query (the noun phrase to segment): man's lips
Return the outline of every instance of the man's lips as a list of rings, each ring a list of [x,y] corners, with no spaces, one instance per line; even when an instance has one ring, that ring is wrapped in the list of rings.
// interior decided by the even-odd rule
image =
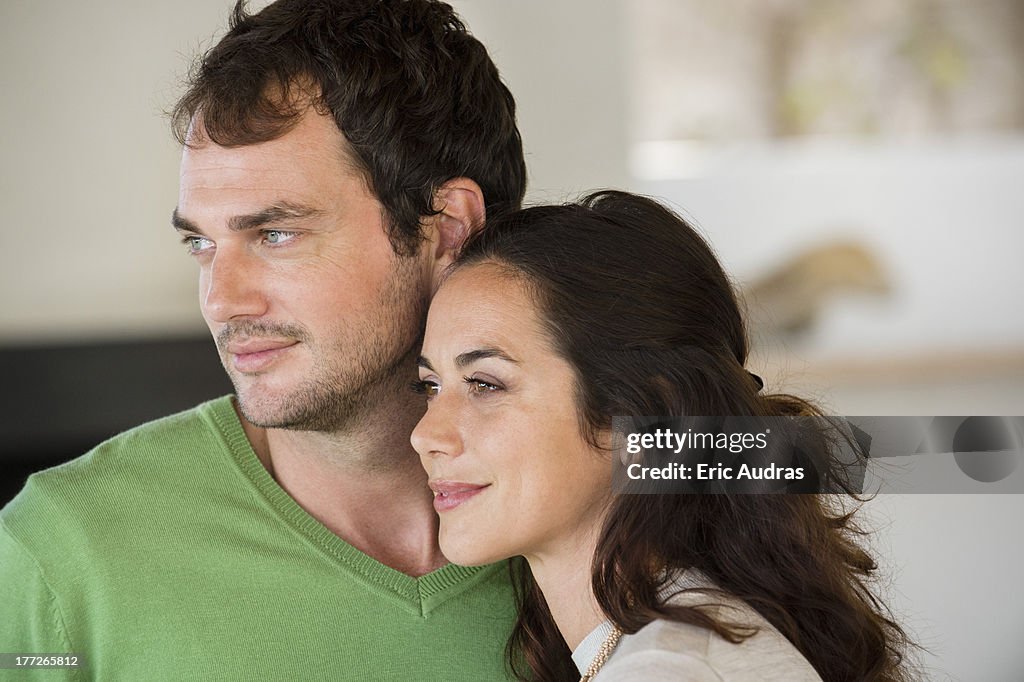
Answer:
[[[234,368],[243,373],[252,373],[263,371],[299,342],[293,339],[279,339],[254,338],[241,341],[234,341],[226,345],[226,351],[231,357]]]
[[[432,480],[427,484],[435,494],[433,503],[435,509],[438,513],[452,510],[478,494],[490,486],[490,484],[477,484],[445,480]]]

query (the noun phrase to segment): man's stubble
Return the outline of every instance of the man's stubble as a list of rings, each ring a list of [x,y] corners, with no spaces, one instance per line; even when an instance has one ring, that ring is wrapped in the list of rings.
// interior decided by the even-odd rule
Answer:
[[[223,363],[235,387],[240,410],[248,421],[259,427],[324,432],[337,432],[351,429],[362,417],[384,404],[395,401],[415,377],[414,361],[421,344],[429,297],[416,269],[417,259],[395,256],[395,268],[383,287],[373,309],[374,313],[357,328],[340,319],[327,346],[322,339],[315,339],[303,325],[255,321],[230,322],[218,335],[217,340]],[[258,387],[245,388],[232,368],[224,349],[229,340],[240,336],[271,336],[293,338],[306,345],[312,355],[313,363],[307,378],[282,395],[262,395]]]

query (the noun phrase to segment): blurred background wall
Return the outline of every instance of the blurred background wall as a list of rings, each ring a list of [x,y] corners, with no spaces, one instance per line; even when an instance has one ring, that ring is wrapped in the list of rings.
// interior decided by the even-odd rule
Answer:
[[[562,200],[599,186],[622,187],[663,197],[694,220],[710,239],[746,297],[755,349],[752,366],[770,386],[809,395],[840,414],[1024,414],[1024,321],[1018,300],[1024,288],[1024,192],[1024,2],[1017,0],[950,1],[698,0],[456,0],[455,5],[492,54],[516,97],[531,176],[530,201]],[[209,46],[226,24],[228,0],[189,0],[160,4],[110,0],[71,4],[54,0],[6,0],[0,4],[0,132],[3,136],[0,188],[6,246],[0,253],[0,362],[4,384],[0,416],[0,454],[6,492],[18,489],[28,471],[78,454],[115,431],[228,390],[198,311],[194,270],[168,223],[177,194],[177,153],[164,116],[194,55]],[[1024,597],[1018,581],[1024,497],[1011,495],[881,496],[865,507],[890,583],[891,604],[929,651],[923,658],[932,679],[1001,680],[1024,679]]]

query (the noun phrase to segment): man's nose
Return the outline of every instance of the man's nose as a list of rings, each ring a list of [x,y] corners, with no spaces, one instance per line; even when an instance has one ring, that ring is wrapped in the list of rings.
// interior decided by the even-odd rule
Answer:
[[[410,441],[424,463],[429,459],[446,456],[453,457],[461,455],[463,451],[463,443],[459,432],[454,395],[448,397],[441,393],[432,399],[426,412],[413,430]]]
[[[204,315],[207,319],[220,323],[243,317],[259,317],[267,312],[267,299],[263,290],[258,266],[254,263],[242,252],[229,249],[221,249],[215,255],[201,282],[201,302]]]

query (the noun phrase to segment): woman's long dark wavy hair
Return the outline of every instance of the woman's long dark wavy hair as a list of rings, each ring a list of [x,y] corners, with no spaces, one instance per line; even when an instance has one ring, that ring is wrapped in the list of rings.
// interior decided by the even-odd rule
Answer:
[[[651,199],[616,191],[599,191],[574,204],[534,207],[494,218],[464,246],[455,267],[494,262],[522,282],[533,297],[556,350],[574,369],[582,433],[596,446],[599,433],[610,428],[612,416],[734,415],[778,416],[819,414],[810,403],[788,395],[761,393],[744,366],[748,352],[745,327],[734,290],[707,242],[683,219]],[[911,642],[870,588],[876,563],[857,541],[863,532],[852,523],[852,513],[833,496],[809,494],[618,495],[612,498],[592,566],[592,588],[604,613],[627,634],[658,618],[704,626],[733,643],[742,641],[751,631],[714,619],[699,609],[664,603],[660,596],[667,570],[697,569],[728,593],[747,602],[788,638],[826,681],[910,680],[903,658]],[[568,649],[524,560],[512,562],[520,613],[507,651],[513,672],[521,680],[561,681],[580,678]]]

